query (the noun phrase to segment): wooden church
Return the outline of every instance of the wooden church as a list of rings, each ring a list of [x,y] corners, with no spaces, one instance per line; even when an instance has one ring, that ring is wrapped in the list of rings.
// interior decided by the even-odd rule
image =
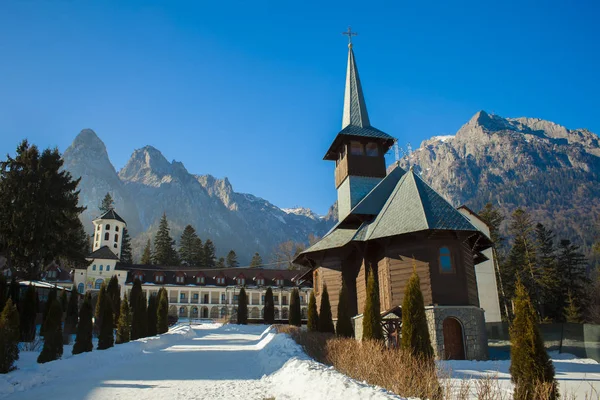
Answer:
[[[327,285],[334,320],[337,316],[338,296],[343,281],[347,285],[350,313],[355,316],[355,334],[359,340],[362,335],[362,316],[366,295],[366,283],[368,271],[373,271],[378,282],[383,321],[397,320],[386,329],[389,340],[397,339],[401,332],[399,323],[405,286],[414,268],[419,274],[433,346],[437,356],[446,359],[486,359],[487,353],[484,313],[480,307],[474,265],[487,259],[481,252],[491,246],[489,239],[455,208],[421,179],[411,167],[407,172],[396,164],[387,174],[384,155],[394,143],[395,138],[372,126],[369,119],[351,42],[349,48],[343,113],[342,130],[337,134],[323,159],[335,162],[335,183],[338,195],[338,209],[339,223],[318,242],[299,255],[295,262],[311,268],[314,290],[319,306],[323,285]]]

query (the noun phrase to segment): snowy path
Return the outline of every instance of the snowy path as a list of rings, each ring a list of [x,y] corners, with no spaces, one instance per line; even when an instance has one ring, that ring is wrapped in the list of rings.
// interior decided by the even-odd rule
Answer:
[[[269,399],[388,399],[397,398],[377,388],[354,381],[331,369],[308,359],[297,345],[287,335],[277,335],[263,326],[206,326],[179,327],[170,334],[118,346],[110,350],[75,356],[43,365],[19,365],[19,370],[9,374],[6,382],[0,381],[0,397],[4,391],[12,399],[110,400],[115,399]]]

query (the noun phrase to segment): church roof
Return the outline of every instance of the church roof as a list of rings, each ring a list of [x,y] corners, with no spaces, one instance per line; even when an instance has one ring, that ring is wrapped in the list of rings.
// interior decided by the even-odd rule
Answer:
[[[406,172],[406,171],[399,166],[396,166],[393,170],[372,189],[351,211],[350,214],[359,215],[377,215],[381,210],[399,181]]]
[[[117,214],[115,210],[111,208],[111,209],[103,214],[99,217],[94,220],[116,220],[118,221],[126,224],[125,220],[124,220]]]
[[[89,254],[87,258],[93,259],[114,260],[119,260],[119,259],[112,251],[108,246],[104,246]]]
[[[347,71],[345,88],[344,105],[342,123],[342,129],[338,134],[323,159],[330,160],[335,160],[337,156],[335,152],[344,138],[357,137],[365,137],[384,140],[386,145],[390,147],[395,140],[393,137],[371,126],[367,110],[361,83],[352,46],[350,43],[349,47]]]

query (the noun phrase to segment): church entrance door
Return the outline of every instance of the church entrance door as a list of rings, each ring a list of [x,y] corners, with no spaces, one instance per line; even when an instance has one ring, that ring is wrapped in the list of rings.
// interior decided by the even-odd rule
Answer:
[[[444,347],[444,354],[446,359],[455,360],[461,360],[465,359],[464,343],[463,338],[463,332],[461,324],[456,318],[449,317],[445,319],[443,323]]]

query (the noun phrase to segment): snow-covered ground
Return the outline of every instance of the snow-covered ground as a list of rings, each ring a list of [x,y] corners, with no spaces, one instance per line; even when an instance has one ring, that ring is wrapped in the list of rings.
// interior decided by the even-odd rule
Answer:
[[[45,364],[36,364],[37,352],[22,352],[16,371],[0,376],[0,396],[15,399],[91,399],[96,400],[141,399],[301,399],[400,399],[379,388],[355,381],[323,365],[310,360],[289,336],[276,334],[263,326],[246,326],[206,324],[174,327],[167,334],[120,345],[110,349],[72,356],[68,346],[63,359]]]

